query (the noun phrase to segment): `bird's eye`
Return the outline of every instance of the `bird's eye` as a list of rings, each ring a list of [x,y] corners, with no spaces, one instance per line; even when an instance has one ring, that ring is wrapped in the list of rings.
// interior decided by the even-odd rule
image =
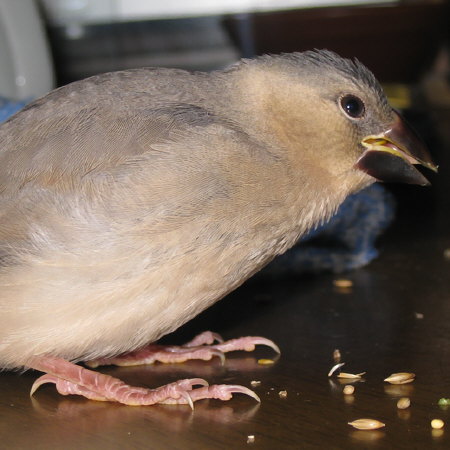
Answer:
[[[340,100],[340,105],[345,114],[354,119],[357,119],[363,117],[365,110],[364,104],[362,100],[355,96],[350,94],[343,96]]]

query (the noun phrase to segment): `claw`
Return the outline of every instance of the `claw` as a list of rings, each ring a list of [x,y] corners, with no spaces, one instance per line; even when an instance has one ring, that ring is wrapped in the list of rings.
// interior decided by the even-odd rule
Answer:
[[[48,383],[52,383],[56,384],[58,379],[54,376],[46,374],[36,379],[31,388],[30,393],[30,397],[32,397],[39,387],[44,384]]]
[[[233,389],[233,393],[238,393],[250,396],[251,397],[260,403],[261,402],[260,398],[255,392],[244,386],[236,385],[234,385],[228,386]]]
[[[269,347],[279,354],[281,353],[279,347],[272,341],[268,339],[261,337],[252,337],[245,337],[229,340],[224,342],[220,344],[217,344],[211,347],[221,350],[225,353],[232,351],[241,350],[247,351],[249,352],[254,350],[256,345],[264,345]]]
[[[254,342],[255,345],[264,345],[269,347],[273,349],[276,353],[281,354],[281,350],[280,349],[273,341],[266,338],[260,337],[255,337],[253,342]]]
[[[188,382],[190,390],[191,389],[193,389],[193,387],[199,385],[205,387],[209,387],[209,383],[205,380],[200,378],[195,378],[191,379],[187,379],[184,381]]]
[[[185,399],[186,403],[190,406],[191,410],[194,410],[194,403],[191,397],[188,392],[184,391],[185,392],[181,392],[181,396]]]
[[[211,357],[212,357],[216,356],[220,358],[222,367],[224,364],[225,366],[225,362],[226,358],[224,352],[221,351],[216,349],[211,349]]]
[[[250,396],[258,402],[261,402],[259,396],[253,391],[244,386],[236,385],[213,385],[208,387],[196,389],[190,392],[190,396],[194,402],[198,400],[205,399],[217,399],[226,401],[232,398],[233,394],[242,394]]]
[[[220,343],[224,342],[224,340],[218,333],[212,332],[211,334],[215,341],[219,342]]]

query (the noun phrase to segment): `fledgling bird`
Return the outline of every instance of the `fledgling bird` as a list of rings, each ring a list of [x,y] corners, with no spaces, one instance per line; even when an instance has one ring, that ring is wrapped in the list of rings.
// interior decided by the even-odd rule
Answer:
[[[251,349],[257,344],[276,345],[267,339],[250,337],[212,345],[217,336],[206,332],[184,346],[166,349],[148,344],[169,333],[230,292],[319,223],[326,221],[348,195],[378,180],[426,184],[426,179],[412,166],[416,163],[436,169],[423,145],[391,107],[371,72],[358,62],[344,59],[326,50],[247,59],[223,71],[195,73],[180,70],[143,68],[100,75],[62,87],[35,101],[0,127],[0,368],[32,368],[47,373],[36,381],[33,391],[42,383],[53,382],[62,394],[75,393],[92,399],[118,401],[126,404],[189,403],[204,398],[229,399],[234,392],[253,393],[241,386],[207,386],[203,379],[182,380],[153,390],[128,386],[119,380],[74,364],[86,360],[91,367],[109,363],[128,364],[210,358],[228,350]]]

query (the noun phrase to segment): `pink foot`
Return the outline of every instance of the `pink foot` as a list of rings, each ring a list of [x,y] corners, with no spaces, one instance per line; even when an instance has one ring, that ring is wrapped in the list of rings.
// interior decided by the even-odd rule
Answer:
[[[55,383],[57,391],[63,395],[76,394],[90,399],[102,401],[113,401],[128,405],[151,405],[160,403],[177,404],[189,404],[193,409],[193,402],[203,399],[212,399],[229,400],[235,392],[248,395],[259,401],[259,397],[252,391],[245,387],[236,385],[219,385],[209,386],[205,380],[199,379],[187,379],[168,384],[155,389],[150,389],[129,386],[120,380],[113,377],[95,372],[61,359],[48,357],[39,357],[33,361],[30,367],[47,373],[36,380],[31,389],[31,396],[44,383]],[[194,389],[199,384],[200,388]]]
[[[265,345],[270,347],[280,354],[278,346],[272,341],[268,339],[260,337],[243,337],[236,339],[229,340],[224,342],[220,335],[207,331],[200,334],[187,343],[181,346],[165,346],[154,344],[149,345],[142,349],[115,357],[92,360],[85,363],[89,367],[94,368],[105,365],[130,366],[148,364],[152,364],[157,361],[163,363],[179,363],[194,359],[209,360],[216,356],[220,358],[223,364],[225,359],[224,353],[241,350],[248,351],[253,351],[256,345]],[[213,344],[216,340],[218,344]]]

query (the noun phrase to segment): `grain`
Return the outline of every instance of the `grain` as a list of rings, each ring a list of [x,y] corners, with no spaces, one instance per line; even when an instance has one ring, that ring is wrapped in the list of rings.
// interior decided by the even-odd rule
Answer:
[[[362,419],[358,419],[352,422],[347,423],[358,430],[372,430],[381,428],[385,426],[385,424],[375,419],[363,418]]]
[[[263,365],[269,365],[274,364],[274,360],[268,359],[258,359],[258,364]]]
[[[343,390],[343,393],[346,395],[351,395],[353,394],[355,390],[354,386],[350,385],[346,385]]]
[[[351,280],[347,279],[335,279],[334,281],[333,279],[333,284],[335,287],[342,288],[349,288],[353,286],[353,282]]]
[[[405,409],[409,408],[409,407],[411,403],[409,398],[407,397],[403,397],[399,399],[397,403],[397,408],[402,410]]]
[[[280,390],[278,394],[280,398],[287,398],[287,394],[288,395],[286,390],[282,390],[281,392]]]
[[[413,373],[401,372],[399,373],[393,373],[383,381],[390,383],[391,384],[404,384],[413,382],[415,378],[415,374]]]
[[[433,419],[431,422],[431,427],[434,429],[442,429],[444,427],[444,423],[443,420],[439,419]]]
[[[333,359],[336,364],[341,362],[341,354],[339,349],[335,349],[333,352]]]
[[[353,379],[361,379],[361,377],[367,372],[357,373],[359,374],[354,374],[342,372],[337,375],[338,378]]]

